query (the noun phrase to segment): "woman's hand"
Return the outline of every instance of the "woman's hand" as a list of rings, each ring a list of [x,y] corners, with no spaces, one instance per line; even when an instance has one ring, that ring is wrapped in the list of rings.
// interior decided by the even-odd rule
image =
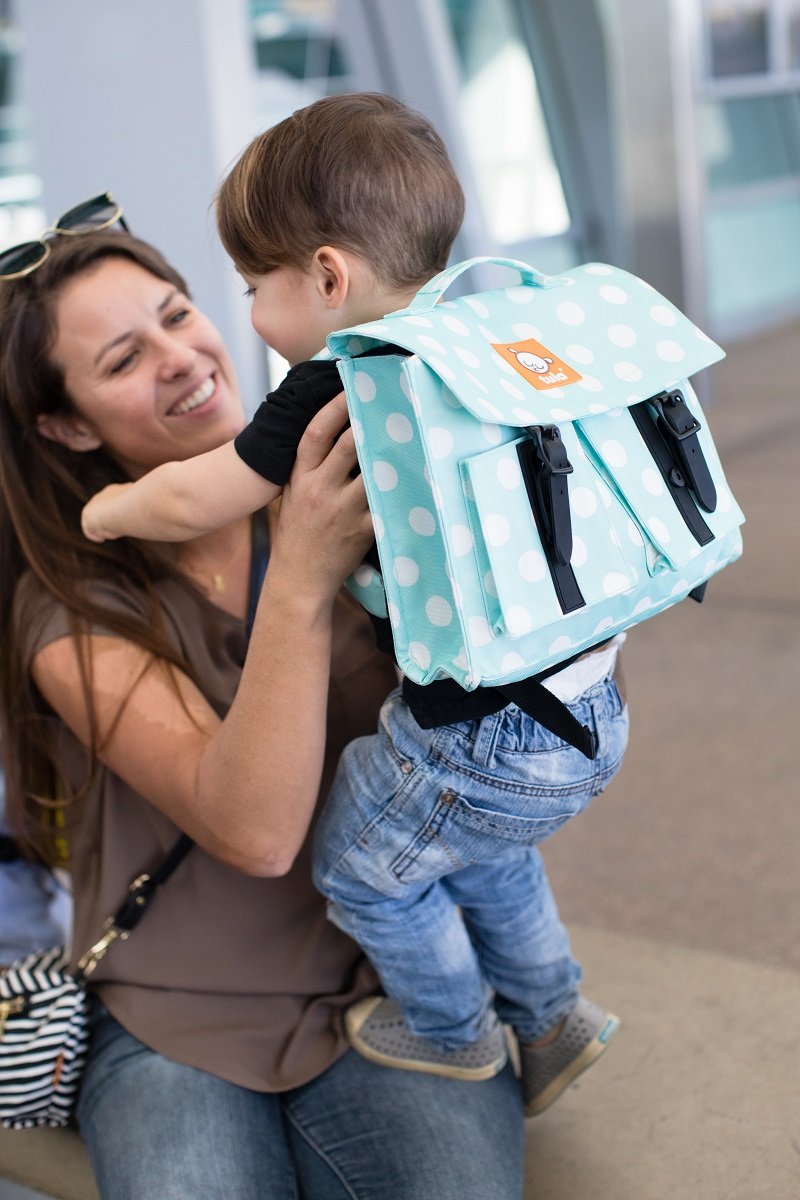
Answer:
[[[361,475],[352,478],[357,462],[353,430],[345,427],[348,416],[343,392],[322,408],[310,423],[299,445],[294,469],[282,497],[278,526],[274,534],[270,572],[284,572],[295,590],[299,585],[323,599],[332,600],[346,578],[361,562],[375,535]]]

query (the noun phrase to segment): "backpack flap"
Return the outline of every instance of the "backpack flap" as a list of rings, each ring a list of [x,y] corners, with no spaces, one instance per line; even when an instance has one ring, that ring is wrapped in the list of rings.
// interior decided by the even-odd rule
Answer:
[[[724,352],[649,284],[626,272],[603,264],[587,264],[562,277],[541,276],[513,260],[478,258],[445,271],[420,292],[411,306],[377,321],[332,335],[327,345],[337,357],[352,357],[383,344],[394,344],[424,360],[477,419],[512,427],[571,420],[629,405],[673,388],[678,382],[724,357]],[[479,263],[505,263],[527,273],[525,283],[438,303],[446,285],[434,286],[443,278],[448,283],[469,266]]]
[[[547,277],[512,261],[523,281],[507,288],[443,301],[443,290],[472,262],[442,272],[402,311],[330,337],[328,345],[340,362],[372,511],[399,664],[418,683],[449,674],[464,686],[522,678],[578,651],[667,605],[740,553],[738,526],[744,520],[727,486],[705,418],[686,377],[723,357],[723,352],[664,298],[637,277],[603,264],[589,264],[564,277]],[[354,357],[382,346],[390,349],[386,355]]]

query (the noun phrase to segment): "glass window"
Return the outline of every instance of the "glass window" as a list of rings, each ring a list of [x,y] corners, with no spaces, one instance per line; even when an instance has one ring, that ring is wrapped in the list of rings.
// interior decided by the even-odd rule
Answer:
[[[712,77],[717,78],[767,72],[769,68],[769,25],[767,7],[767,0],[706,0],[706,11],[709,69]]]
[[[710,187],[712,191],[800,174],[800,124],[796,95],[770,95],[758,97],[739,98],[707,103],[703,109],[702,140]]]
[[[447,0],[446,6],[461,70],[461,89],[458,104],[461,122],[475,169],[475,178],[490,234],[502,246],[540,237],[562,234],[570,227],[569,215],[542,110],[531,58],[515,0]]]
[[[18,67],[23,47],[21,35],[10,20],[7,5],[4,1],[0,6],[0,249],[39,236],[45,223],[41,202],[41,182],[33,172],[33,152],[25,122],[24,112],[19,102],[19,86]]]
[[[276,123],[297,109],[326,95],[350,90],[351,86],[342,49],[334,34],[335,0],[251,0],[251,16],[255,60],[258,71],[258,98],[259,118],[266,127]]]
[[[756,204],[729,205],[708,213],[706,219],[706,239],[709,288],[709,311],[716,326],[743,321],[760,311],[777,310],[797,303],[800,274],[800,199],[788,196]]]

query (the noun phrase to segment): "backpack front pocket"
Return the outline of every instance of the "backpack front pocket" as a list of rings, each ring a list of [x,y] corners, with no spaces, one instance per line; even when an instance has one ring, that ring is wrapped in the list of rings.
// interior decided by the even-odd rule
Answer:
[[[671,570],[680,570],[707,545],[730,532],[744,520],[728,488],[702,413],[688,385],[681,386],[687,408],[699,423],[698,443],[715,488],[714,507],[710,512],[701,505],[666,448],[656,459],[642,432],[641,425],[657,443],[656,424],[647,417],[648,405],[640,404],[640,411],[621,409],[577,423],[578,436],[603,479],[627,515],[631,539],[635,539],[634,528],[643,539],[648,573],[652,576]]]
[[[571,551],[565,563],[558,563],[548,537],[546,516],[536,511],[523,475],[518,448],[525,447],[526,437],[461,461],[461,469],[487,617],[494,636],[517,638],[555,623],[567,613],[629,590],[636,582],[635,574],[622,552],[618,530],[609,518],[608,505],[615,503],[570,426],[565,426],[560,433],[571,470],[567,479]]]

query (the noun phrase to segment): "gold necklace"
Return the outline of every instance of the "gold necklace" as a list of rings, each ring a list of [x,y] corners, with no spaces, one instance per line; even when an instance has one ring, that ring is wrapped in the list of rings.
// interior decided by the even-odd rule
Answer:
[[[206,570],[192,564],[191,559],[187,562],[184,557],[184,569],[200,587],[205,594],[214,593],[218,595],[224,594],[228,589],[227,577],[232,568],[236,565],[242,553],[244,543],[240,540],[232,553],[224,564],[222,570],[213,572]],[[246,544],[249,551],[250,545],[249,525]]]

